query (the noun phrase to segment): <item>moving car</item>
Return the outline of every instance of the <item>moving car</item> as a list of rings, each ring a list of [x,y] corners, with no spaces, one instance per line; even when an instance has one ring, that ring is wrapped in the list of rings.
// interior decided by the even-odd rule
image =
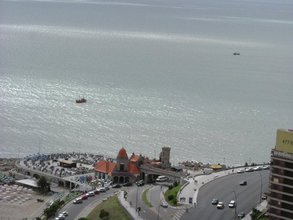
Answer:
[[[244,212],[240,212],[238,215],[239,216],[237,217],[241,219],[245,217],[245,213]]]
[[[219,200],[214,198],[212,201],[212,205],[217,205],[219,201],[217,201]]]
[[[228,208],[232,208],[236,207],[236,202],[233,200],[231,200],[228,206],[230,207]]]
[[[164,182],[168,180],[169,179],[165,176],[158,176],[158,179],[157,177],[156,182]]]
[[[219,209],[224,209],[224,203],[222,202],[218,202],[217,207]]]
[[[239,184],[243,186],[246,185],[247,185],[247,181],[243,181],[239,183]]]
[[[168,203],[164,201],[162,201],[161,206],[164,208],[168,208]]]

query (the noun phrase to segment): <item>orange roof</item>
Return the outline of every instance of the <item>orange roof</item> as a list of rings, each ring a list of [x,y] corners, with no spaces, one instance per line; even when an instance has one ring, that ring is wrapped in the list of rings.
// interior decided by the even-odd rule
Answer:
[[[126,150],[123,148],[121,148],[117,156],[117,158],[127,158],[128,160],[128,156]]]
[[[95,171],[98,172],[109,174],[111,174],[114,169],[116,165],[116,163],[111,162],[103,160],[100,161],[95,164]]]
[[[130,161],[133,162],[137,162],[139,160],[140,156],[139,155],[135,155],[133,152],[130,158]]]
[[[140,173],[140,172],[139,168],[133,163],[131,161],[128,165],[128,170],[131,174],[136,175]]]

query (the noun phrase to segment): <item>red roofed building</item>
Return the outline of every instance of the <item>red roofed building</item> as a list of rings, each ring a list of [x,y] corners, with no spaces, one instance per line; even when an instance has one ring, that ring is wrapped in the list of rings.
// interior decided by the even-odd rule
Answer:
[[[111,174],[114,169],[116,165],[117,164],[109,161],[103,160],[100,161],[95,164],[95,170],[96,174],[95,176],[99,179],[108,179],[111,175]]]
[[[118,154],[116,159],[116,163],[111,162],[103,160],[96,163],[95,166],[96,177],[100,179],[110,179],[115,183],[125,183],[130,182],[132,183],[136,181],[140,175],[139,164],[139,162],[140,156],[133,153],[129,159],[127,153],[124,148],[121,148]]]

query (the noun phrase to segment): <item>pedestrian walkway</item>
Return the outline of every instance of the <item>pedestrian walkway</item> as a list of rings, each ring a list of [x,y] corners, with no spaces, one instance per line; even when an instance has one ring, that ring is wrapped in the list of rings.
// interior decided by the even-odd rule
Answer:
[[[256,209],[260,211],[263,211],[267,209],[267,200],[262,201],[260,204],[257,205]],[[252,211],[248,213],[243,219],[244,220],[251,220],[250,214],[252,213]]]
[[[134,208],[130,206],[130,205],[124,197],[124,191],[120,191],[118,194],[118,198],[120,203],[127,211],[131,216],[133,219],[138,220],[143,220],[138,214]]]
[[[171,220],[180,220],[183,215],[186,211],[185,209],[179,209],[181,210],[177,211]]]

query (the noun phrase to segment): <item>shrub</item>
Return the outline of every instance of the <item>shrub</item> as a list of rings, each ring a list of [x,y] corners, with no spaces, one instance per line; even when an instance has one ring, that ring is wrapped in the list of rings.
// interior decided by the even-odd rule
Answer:
[[[170,191],[174,186],[173,185],[169,185],[168,188]]]
[[[105,220],[109,218],[109,212],[108,212],[103,209],[101,209],[99,216],[101,219]]]
[[[172,194],[170,195],[168,195],[168,200],[170,201],[174,199],[174,195]]]

